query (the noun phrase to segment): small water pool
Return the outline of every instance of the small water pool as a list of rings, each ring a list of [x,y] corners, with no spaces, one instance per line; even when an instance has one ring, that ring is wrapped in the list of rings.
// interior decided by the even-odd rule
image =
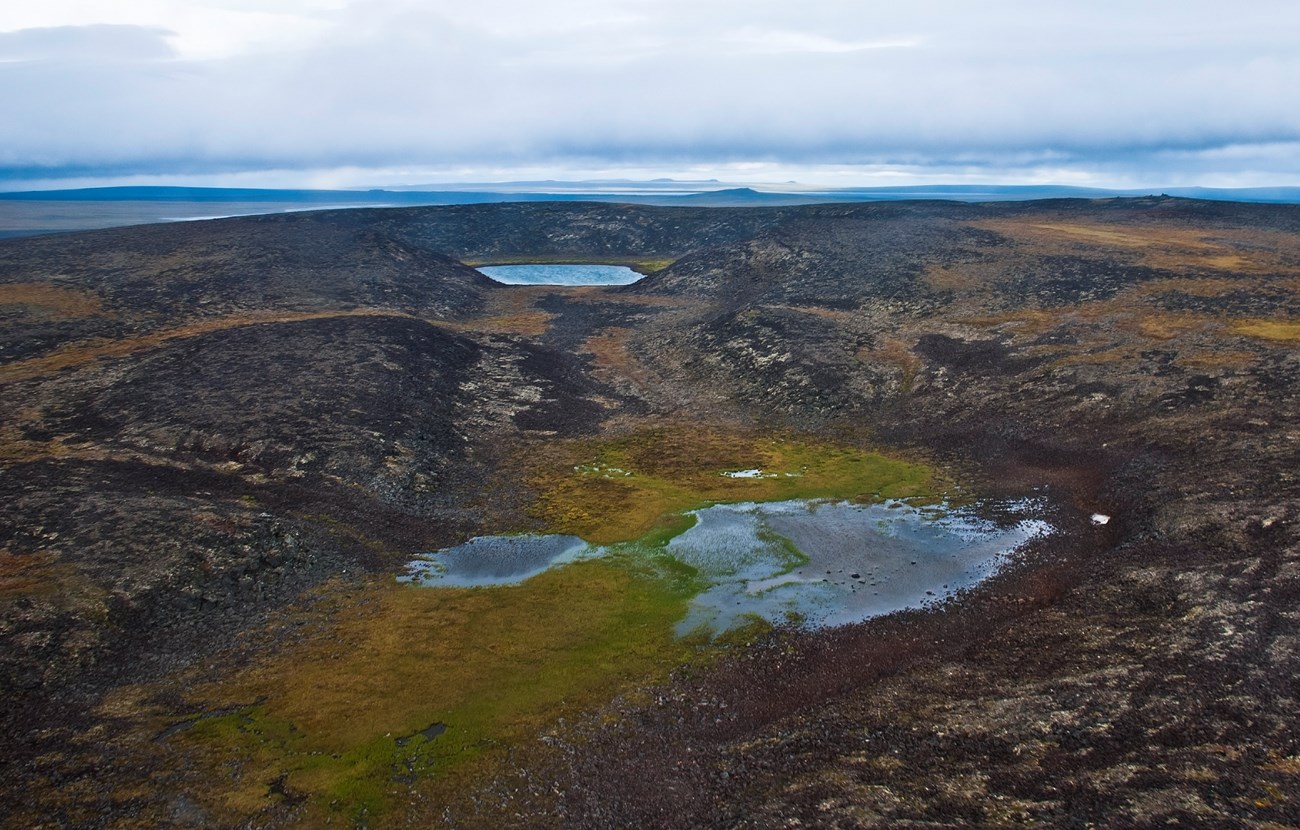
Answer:
[[[720,504],[693,512],[695,526],[670,541],[665,548],[672,557],[699,570],[709,585],[693,600],[689,614],[677,627],[681,635],[702,627],[724,632],[753,615],[773,623],[796,619],[812,626],[838,626],[908,609],[922,608],[949,598],[995,574],[1021,545],[1052,530],[1046,522],[1021,513],[1000,524],[967,510],[952,510],[939,506],[920,507],[897,501],[866,505],[844,501],[796,500],[771,503]]]
[[[407,579],[417,584],[457,587],[516,584],[557,565],[572,561],[589,550],[588,544],[577,536],[523,534],[476,537],[458,546],[442,551],[438,556],[416,561],[409,566]]]
[[[412,562],[405,580],[424,586],[466,587],[516,584],[552,567],[612,553],[669,557],[697,574],[695,596],[676,630],[681,636],[702,628],[721,633],[757,616],[773,624],[796,620],[813,627],[843,625],[907,609],[922,608],[951,597],[996,573],[1015,551],[1034,538],[1053,532],[1052,526],[1034,515],[1039,507],[1031,502],[1004,503],[993,510],[956,509],[943,505],[919,506],[896,500],[875,504],[807,499],[776,502],[718,504],[689,512],[690,528],[637,553],[638,542],[603,549],[574,536],[536,535],[481,537]]]
[[[591,264],[524,264],[520,265],[499,265],[478,267],[479,271],[497,282],[512,285],[547,285],[570,286],[601,285],[627,285],[637,282],[643,275],[626,266]]]

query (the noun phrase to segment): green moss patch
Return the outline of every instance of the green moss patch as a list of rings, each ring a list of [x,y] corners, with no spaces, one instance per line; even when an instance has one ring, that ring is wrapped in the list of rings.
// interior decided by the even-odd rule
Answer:
[[[560,442],[532,456],[525,477],[540,494],[532,511],[549,532],[575,534],[594,544],[609,544],[639,539],[682,512],[718,502],[773,501],[806,498],[856,498],[866,500],[938,496],[946,487],[930,467],[865,450],[835,446],[787,436],[738,436],[691,428],[667,428],[640,432],[613,440]],[[758,470],[754,477],[731,477],[726,474]]]
[[[617,554],[604,560],[578,563],[540,575],[520,585],[486,589],[414,589],[392,583],[370,585],[325,634],[274,657],[232,681],[199,692],[211,709],[231,700],[262,701],[234,714],[199,721],[179,738],[214,754],[218,766],[228,768],[238,758],[239,782],[231,782],[232,809],[248,808],[248,795],[280,790],[307,796],[316,807],[353,816],[383,812],[392,794],[432,775],[467,766],[495,748],[532,735],[562,713],[590,708],[630,685],[653,681],[673,666],[691,660],[701,645],[675,639],[672,628],[697,590],[690,570],[672,566],[671,560]],[[430,740],[420,733],[442,723],[446,731]]]

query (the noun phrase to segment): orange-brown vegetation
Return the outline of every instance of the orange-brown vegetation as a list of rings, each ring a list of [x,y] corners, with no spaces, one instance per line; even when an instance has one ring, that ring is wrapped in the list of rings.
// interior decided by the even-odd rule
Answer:
[[[24,556],[16,556],[6,549],[0,549],[0,595],[29,594],[51,587],[49,570],[55,560],[54,556],[48,553],[41,553]]]
[[[1019,243],[1033,246],[1037,254],[1066,254],[1078,249],[1103,250],[1110,256],[1153,267],[1182,272],[1211,271],[1262,274],[1296,273],[1300,268],[1300,242],[1293,236],[1279,231],[1235,228],[1209,231],[1162,224],[1131,224],[1116,225],[1099,222],[1044,222],[1028,223],[1012,220],[989,220],[969,223],[976,227],[996,232]]]
[[[47,283],[28,283],[0,284],[0,315],[17,313],[27,316],[36,316],[60,319],[93,316],[113,316],[103,308],[100,298],[88,292],[58,287]]]
[[[582,345],[580,353],[592,355],[594,359],[593,373],[603,381],[620,386],[626,390],[643,393],[653,385],[653,376],[635,357],[629,347],[629,339],[633,331],[625,327],[608,327],[588,337]]]

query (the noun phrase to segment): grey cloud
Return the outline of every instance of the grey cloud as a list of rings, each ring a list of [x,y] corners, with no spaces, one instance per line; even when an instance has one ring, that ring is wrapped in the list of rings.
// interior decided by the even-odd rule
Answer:
[[[100,25],[47,27],[0,33],[0,62],[23,62],[34,61],[89,64],[171,59],[176,54],[166,39],[173,34],[166,29],[128,25]]]
[[[459,164],[772,162],[984,166],[1078,166],[1115,172],[1143,167],[1190,175],[1262,163],[1300,180],[1300,159],[1261,149],[1300,141],[1300,5],[1262,1],[1225,15],[1218,2],[1101,2],[1057,7],[1040,3],[971,4],[930,0],[908,5],[847,2],[695,2],[627,0],[601,5],[607,15],[587,25],[556,26],[531,39],[525,26],[483,26],[447,4],[386,1],[357,3],[340,13],[334,33],[303,50],[206,62],[167,59],[165,33],[153,30],[104,35],[72,59],[0,64],[0,108],[15,116],[0,123],[0,166],[15,170],[106,165],[279,168]],[[0,48],[54,37],[30,31],[0,35]],[[121,63],[125,53],[153,55],[151,62]]]

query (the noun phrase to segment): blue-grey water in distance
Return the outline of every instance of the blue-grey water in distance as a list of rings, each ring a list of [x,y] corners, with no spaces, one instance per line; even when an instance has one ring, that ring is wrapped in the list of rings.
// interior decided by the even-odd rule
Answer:
[[[525,264],[488,266],[477,268],[480,272],[500,283],[514,285],[550,285],[571,286],[594,285],[628,285],[641,279],[642,275],[625,266],[592,264]]]

